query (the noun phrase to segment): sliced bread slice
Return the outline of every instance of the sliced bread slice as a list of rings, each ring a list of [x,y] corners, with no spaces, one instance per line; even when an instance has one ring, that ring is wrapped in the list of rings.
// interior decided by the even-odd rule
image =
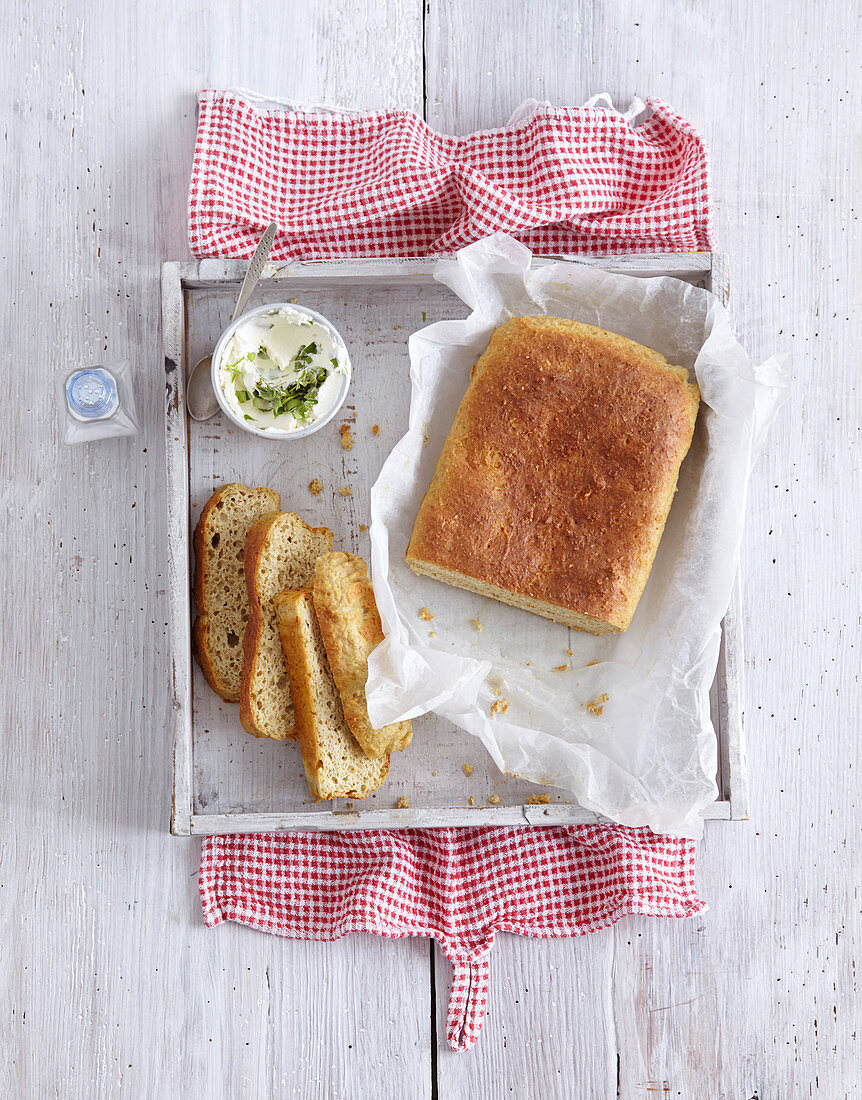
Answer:
[[[249,615],[249,607],[244,572],[244,546],[249,529],[261,517],[280,508],[280,495],[269,488],[250,488],[236,482],[219,487],[204,507],[194,533],[195,575],[193,592],[197,616],[193,629],[193,647],[195,656],[211,688],[226,701],[239,702],[243,658],[242,641]]]
[[[273,600],[285,588],[303,587],[311,582],[317,557],[332,548],[334,534],[327,528],[311,528],[294,513],[274,513],[260,519],[249,531],[245,547],[245,573],[250,613],[243,640],[243,660],[240,697],[240,718],[244,729],[253,735],[278,740],[295,739],[293,716],[289,684],[280,642]]]
[[[340,696],[327,662],[326,653],[315,613],[312,592],[307,589],[282,591],[274,600],[285,661],[289,675],[295,722],[308,785],[312,793],[321,800],[339,797],[362,798],[380,787],[388,774],[389,758],[373,759],[365,754],[345,722]]]
[[[398,722],[375,729],[369,719],[365,689],[368,673],[368,656],[385,639],[366,563],[353,553],[332,551],[322,555],[317,559],[312,590],[315,610],[333,678],[340,694],[345,720],[367,756],[378,757],[406,748],[412,737],[411,721]]]

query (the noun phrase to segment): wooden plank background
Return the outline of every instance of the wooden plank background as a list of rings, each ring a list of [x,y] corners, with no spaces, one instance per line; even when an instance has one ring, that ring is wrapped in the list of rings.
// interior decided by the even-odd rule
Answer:
[[[0,918],[2,926],[0,1089],[5,1097],[50,1097],[533,1097],[836,1098],[858,1094],[859,1070],[859,806],[860,520],[859,272],[860,82],[860,8],[833,2],[541,0],[527,7],[508,0],[353,1],[152,0],[148,3],[14,1],[2,6],[4,141],[2,172],[3,329],[9,350],[0,467],[9,618],[3,633],[3,834],[0,843]],[[706,134],[712,147],[718,245],[731,254],[732,306],[744,344],[756,355],[787,351],[796,386],[753,477],[743,552],[747,735],[753,819],[708,825],[697,876],[711,912],[686,924],[634,919],[581,941],[535,942],[503,936],[493,951],[489,1015],[477,1048],[460,1056],[441,1045],[451,969],[422,942],[356,936],[332,945],[283,942],[233,926],[204,930],[196,897],[197,843],[168,837],[169,764],[158,262],[185,254],[185,202],[199,86],[240,86],[308,102],[423,109],[431,125],[457,132],[501,124],[526,95],[574,104],[597,92],[663,96]],[[143,435],[70,450],[60,443],[52,383],[68,366],[126,356],[134,362]]]

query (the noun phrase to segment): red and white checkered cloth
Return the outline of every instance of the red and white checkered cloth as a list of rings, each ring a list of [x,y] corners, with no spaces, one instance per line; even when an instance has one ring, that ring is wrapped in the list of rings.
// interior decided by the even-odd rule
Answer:
[[[707,153],[700,136],[662,101],[648,100],[651,116],[636,126],[608,108],[538,108],[511,127],[456,138],[434,133],[411,111],[384,111],[359,114],[266,107],[239,93],[205,91],[202,96],[189,203],[191,249],[198,256],[250,257],[263,228],[274,219],[282,227],[272,253],[278,259],[421,254],[452,251],[498,229],[507,230],[539,253],[616,253],[709,249],[711,242]],[[448,1040],[456,1051],[472,1047],[482,1024],[488,992],[488,957],[497,931],[543,937],[580,935],[603,928],[630,914],[687,917],[705,910],[693,886],[694,842],[637,829],[607,825],[244,835],[204,839],[199,883],[205,920],[210,927],[228,919],[286,937],[331,940],[359,930],[393,937],[434,936],[455,967],[448,1016]]]
[[[287,937],[331,941],[352,932],[369,932],[391,937],[434,936],[455,968],[448,1013],[448,1040],[455,1050],[465,1050],[475,1042],[485,1011],[488,987],[488,956],[498,931],[540,938],[580,935],[603,928],[630,914],[688,917],[706,909],[693,890],[694,842],[614,825],[603,826],[430,829],[227,836],[204,839],[199,881],[205,921],[210,927],[228,919]]]
[[[710,248],[709,180],[707,152],[698,132],[659,99],[646,100],[651,116],[637,127],[609,108],[559,108],[537,105],[532,113],[510,127],[455,137],[435,133],[413,112],[401,110],[354,113],[265,108],[240,93],[205,91],[199,97],[199,121],[189,200],[189,245],[196,256],[250,257],[265,226],[274,219],[281,227],[271,255],[275,259],[413,256],[454,251],[499,229],[508,232],[539,254],[601,254],[705,250]]]

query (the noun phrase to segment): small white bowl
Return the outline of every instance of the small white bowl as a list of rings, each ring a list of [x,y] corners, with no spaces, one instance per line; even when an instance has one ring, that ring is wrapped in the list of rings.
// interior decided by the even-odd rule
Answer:
[[[262,438],[282,440],[297,440],[307,438],[331,421],[335,417],[346,400],[352,378],[352,366],[345,341],[333,324],[317,311],[295,303],[280,302],[266,304],[244,313],[229,325],[220,337],[212,357],[211,382],[220,407],[229,420],[245,431]],[[327,412],[310,424],[290,430],[272,427],[260,428],[239,416],[227,403],[222,392],[219,375],[222,360],[229,342],[236,330],[251,319],[257,316],[277,313],[280,309],[286,309],[302,315],[312,320],[329,334],[337,351],[339,365],[344,366],[341,389],[335,402]]]

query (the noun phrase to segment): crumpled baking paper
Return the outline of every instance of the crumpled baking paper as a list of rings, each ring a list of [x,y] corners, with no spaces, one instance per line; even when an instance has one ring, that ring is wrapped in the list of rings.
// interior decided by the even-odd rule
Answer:
[[[572,791],[581,805],[621,824],[698,838],[703,830],[700,811],[717,797],[717,739],[710,721],[709,693],[719,653],[721,625],[736,575],[749,475],[769,424],[788,391],[784,368],[774,359],[755,366],[734,338],[725,309],[710,293],[670,277],[639,278],[608,273],[583,264],[560,262],[531,268],[531,252],[510,237],[497,233],[441,261],[435,275],[473,310],[465,320],[437,322],[409,337],[412,395],[408,430],[389,456],[371,492],[372,578],[386,639],[371,655],[367,691],[370,717],[374,726],[435,712],[481,740],[501,770],[535,782]],[[605,328],[656,349],[674,363],[694,370],[703,397],[698,425],[649,581],[627,633],[596,637],[410,572],[404,556],[419,507],[469,379],[471,367],[487,346],[492,330],[511,316],[538,314],[566,317]]]

